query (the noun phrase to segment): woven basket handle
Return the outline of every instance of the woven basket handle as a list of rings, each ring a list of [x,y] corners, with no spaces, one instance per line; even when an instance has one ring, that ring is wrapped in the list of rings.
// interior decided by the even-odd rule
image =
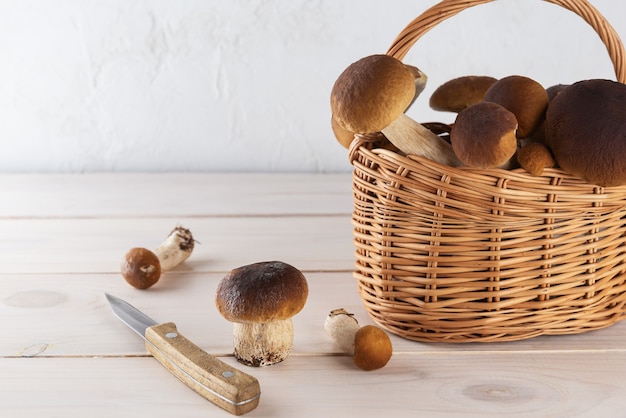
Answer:
[[[387,54],[402,60],[413,45],[419,39],[431,29],[441,22],[457,14],[467,8],[490,2],[495,0],[444,0],[425,11],[407,25],[394,41]],[[624,47],[617,33],[604,17],[589,3],[585,0],[543,0],[562,7],[575,13],[584,19],[597,33],[606,47],[614,67],[617,81],[626,83],[626,68]]]

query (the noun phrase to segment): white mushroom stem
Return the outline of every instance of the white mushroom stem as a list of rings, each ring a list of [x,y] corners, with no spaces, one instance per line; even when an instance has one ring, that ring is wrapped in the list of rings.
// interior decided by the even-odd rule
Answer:
[[[405,65],[413,74],[415,78],[415,93],[412,101],[407,107],[408,110],[420,95],[425,88],[427,83],[428,79],[427,75],[418,68],[410,65]]]
[[[172,269],[186,260],[191,254],[193,250],[195,242],[189,229],[178,226],[172,230],[164,242],[153,251],[157,256],[161,265],[161,271],[167,271]]]
[[[326,318],[325,323],[325,329],[327,334],[332,338],[339,349],[348,354],[353,355],[355,346],[355,335],[360,327],[354,315],[342,308],[331,311]]]
[[[234,323],[234,354],[238,361],[249,366],[257,367],[262,366],[268,366],[282,361],[287,358],[293,345],[294,335],[293,324],[291,318],[284,320],[279,320],[263,323]]]
[[[405,114],[401,114],[398,118],[382,130],[385,137],[401,151],[408,155],[416,155],[424,157],[445,165],[456,167],[462,165],[453,150],[451,145],[428,129]]]

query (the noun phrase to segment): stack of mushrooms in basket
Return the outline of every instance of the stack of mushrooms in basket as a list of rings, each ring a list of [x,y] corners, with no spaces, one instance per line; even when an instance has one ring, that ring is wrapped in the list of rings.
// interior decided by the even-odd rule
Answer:
[[[540,176],[546,167],[557,167],[592,184],[609,187],[626,184],[626,85],[611,80],[593,79],[579,81],[570,85],[556,85],[546,89],[537,81],[521,75],[513,75],[499,79],[480,75],[463,76],[444,83],[433,92],[429,103],[432,109],[457,113],[455,121],[449,125],[438,123],[421,124],[404,114],[424,88],[426,76],[423,72],[389,55],[370,55],[349,65],[336,81],[331,92],[332,129],[339,143],[348,149],[355,135],[369,135],[379,148],[387,148],[404,155],[417,155],[447,166],[460,167],[516,169],[520,167],[535,176]]]

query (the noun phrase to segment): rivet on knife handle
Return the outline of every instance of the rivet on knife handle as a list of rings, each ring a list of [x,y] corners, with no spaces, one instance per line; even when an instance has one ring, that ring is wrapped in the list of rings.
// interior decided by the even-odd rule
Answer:
[[[228,365],[215,357],[207,353],[180,334],[173,322],[151,326],[145,330],[146,348],[154,357],[182,382],[205,398],[231,413],[237,415],[241,415],[254,409],[258,405],[260,397],[260,385],[256,378]]]

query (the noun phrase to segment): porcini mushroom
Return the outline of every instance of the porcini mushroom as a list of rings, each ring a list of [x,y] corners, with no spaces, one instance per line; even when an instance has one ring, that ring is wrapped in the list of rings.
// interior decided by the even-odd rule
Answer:
[[[404,114],[415,98],[416,87],[414,72],[396,58],[386,55],[373,55],[361,59],[347,67],[337,79],[331,91],[331,109],[335,119],[347,131],[363,134],[367,133],[382,132],[388,140],[404,153],[423,156],[443,164],[458,166],[459,162],[449,144],[420,124]]]
[[[349,150],[350,145],[354,138],[355,134],[354,132],[349,131],[345,129],[337,122],[335,118],[331,114],[331,128],[335,137],[335,138],[340,145]]]
[[[534,142],[529,142],[521,146],[517,154],[517,159],[521,167],[534,176],[540,176],[543,172],[545,168],[554,167],[556,163],[550,150],[544,143],[532,141]]]
[[[342,308],[331,310],[326,318],[325,323],[325,329],[327,333],[335,342],[338,347],[344,352],[351,355],[354,363],[358,367],[364,370],[369,371],[381,368],[385,366],[391,358],[393,350],[391,341],[388,335],[381,329],[372,325],[368,325],[360,327],[354,315]]]
[[[542,122],[528,138],[520,138],[520,149],[533,142],[537,142],[546,145],[545,130],[545,116]],[[548,108],[552,100],[564,89],[569,85],[566,84],[556,84],[545,89],[548,96]],[[528,153],[532,150],[534,155],[536,150],[542,153],[545,158],[549,156],[542,150],[535,146],[533,146],[530,150],[526,150],[525,153]],[[533,168],[536,172],[541,164],[550,164],[549,159],[542,159],[543,161]],[[523,158],[530,157],[530,154],[525,157],[520,157]],[[549,149],[547,151],[552,155]],[[548,165],[543,168],[549,167]],[[521,161],[519,165],[522,165]]]
[[[304,275],[296,268],[286,263],[278,261],[267,261],[247,265],[231,270],[218,284],[215,302],[218,310],[224,318],[234,323],[234,355],[239,362],[253,367],[266,366],[281,362],[288,357],[293,345],[294,335],[292,319],[305,305],[308,295],[308,285]]]
[[[121,273],[125,280],[132,286],[139,289],[147,289],[156,283],[160,278],[162,273],[172,269],[187,259],[191,254],[194,248],[195,242],[192,234],[190,230],[177,225],[170,233],[164,242],[159,245],[154,251],[141,247],[131,248],[125,255],[121,263]]]
[[[517,133],[516,134],[518,138],[526,138],[533,134],[537,128],[541,125],[545,117],[546,110],[548,106],[548,94],[543,86],[539,83],[531,78],[519,75],[512,75],[500,79],[493,83],[485,93],[483,100],[489,102],[493,102],[499,104],[514,114],[518,123]]]
[[[545,120],[546,142],[552,151],[558,165],[564,170],[592,184],[603,186],[616,186],[626,184],[626,85],[610,80],[593,79],[576,82],[565,88],[550,102]]]
[[[450,133],[452,147],[460,160],[467,166],[481,168],[494,168],[498,167],[508,169],[517,150],[517,140],[516,135],[517,121],[513,113],[498,104],[489,102],[480,102],[459,112]]]
[[[429,100],[430,107],[435,110],[458,113],[468,107],[482,101],[486,92],[497,79],[489,76],[484,76],[471,75],[454,78],[448,81],[439,86],[432,94]]]
[[[548,96],[548,101],[549,103],[562,91],[570,85],[568,84],[556,84],[546,88],[546,92]]]

